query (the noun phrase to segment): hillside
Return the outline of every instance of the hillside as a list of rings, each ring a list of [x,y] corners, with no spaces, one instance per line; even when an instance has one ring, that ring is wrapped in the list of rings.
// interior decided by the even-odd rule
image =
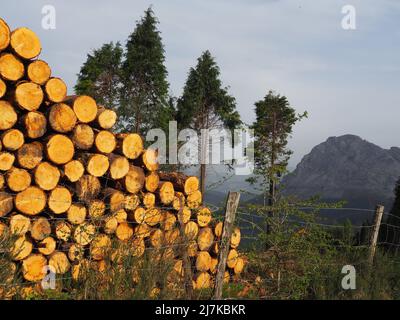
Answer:
[[[378,202],[390,206],[395,183],[400,174],[400,149],[396,147],[384,149],[355,135],[344,135],[339,137],[330,137],[324,142],[316,146],[303,158],[294,171],[286,176],[283,180],[285,194],[292,194],[304,198],[316,195],[320,195],[323,200],[348,200],[347,206],[354,206],[364,208],[373,208]]]

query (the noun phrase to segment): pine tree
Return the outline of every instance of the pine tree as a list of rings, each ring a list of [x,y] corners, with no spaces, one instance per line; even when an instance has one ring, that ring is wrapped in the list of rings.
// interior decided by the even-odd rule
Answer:
[[[87,59],[81,68],[75,88],[76,94],[85,95],[89,95],[95,98],[98,103],[109,108],[117,109],[119,102],[119,89],[121,78],[121,62],[123,54],[123,51],[120,44],[111,42],[103,45],[100,49],[94,50],[92,54],[87,54]]]
[[[282,175],[286,170],[289,158],[293,152],[287,148],[288,139],[292,133],[294,124],[308,114],[297,115],[294,109],[291,107],[287,98],[271,91],[269,91],[265,98],[255,103],[255,107],[256,119],[252,126],[255,138],[254,147],[255,171],[256,177],[248,181],[253,182],[261,177],[262,186],[264,186],[264,199],[268,199],[268,206],[272,207],[276,199],[276,189],[277,183]],[[272,212],[269,212],[269,216],[272,216]],[[271,231],[267,227],[267,232]]]
[[[228,94],[227,88],[223,88],[220,78],[220,70],[210,52],[206,50],[198,59],[196,67],[190,69],[182,95],[178,100],[177,107],[177,122],[181,128],[191,128],[195,130],[199,133],[201,129],[211,129],[222,125],[232,130],[241,124],[239,113],[236,110],[236,102],[234,97]],[[206,168],[206,164],[200,164],[201,191],[204,193],[205,188]]]
[[[379,241],[386,249],[395,250],[397,251],[400,244],[400,177],[396,183],[394,190],[395,199],[391,209],[390,214],[387,218],[385,223],[380,227]]]
[[[134,31],[129,37],[126,46],[125,60],[122,65],[122,78],[121,97],[120,116],[121,116],[124,130],[137,132],[143,134],[150,128],[155,128],[160,127],[165,129],[168,125],[168,122],[172,116],[168,103],[168,92],[167,71],[164,63],[165,61],[164,50],[160,33],[157,29],[158,22],[150,6],[146,11],[143,18],[138,22]]]

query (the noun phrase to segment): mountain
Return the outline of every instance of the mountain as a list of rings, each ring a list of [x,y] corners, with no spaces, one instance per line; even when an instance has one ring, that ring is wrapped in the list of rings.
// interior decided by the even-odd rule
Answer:
[[[389,209],[393,200],[393,191],[396,181],[400,175],[400,148],[395,147],[384,149],[355,135],[345,135],[337,137],[330,137],[324,142],[316,146],[303,158],[294,171],[284,177],[282,182],[285,194],[296,195],[301,198],[307,198],[319,194],[323,200],[330,201],[347,200],[347,207],[364,208],[374,208],[376,204],[383,204]]]

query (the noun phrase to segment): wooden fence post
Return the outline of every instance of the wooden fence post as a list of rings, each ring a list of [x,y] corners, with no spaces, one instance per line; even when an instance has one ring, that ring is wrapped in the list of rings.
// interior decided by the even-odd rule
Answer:
[[[381,222],[384,211],[384,206],[380,205],[378,205],[375,210],[375,215],[373,229],[371,234],[370,241],[369,246],[370,244],[369,253],[369,257],[368,262],[370,266],[372,266],[376,250],[376,248]]]
[[[227,257],[230,245],[230,241],[232,232],[240,197],[240,192],[229,192],[229,193],[226,205],[225,214],[221,239],[219,255],[219,260],[217,268],[217,273],[215,281],[214,296],[214,300],[219,300],[222,298],[222,294],[224,275],[226,267]]]

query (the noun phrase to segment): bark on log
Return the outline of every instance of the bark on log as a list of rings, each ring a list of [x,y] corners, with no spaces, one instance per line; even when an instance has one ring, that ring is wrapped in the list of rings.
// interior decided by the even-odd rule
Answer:
[[[40,54],[41,50],[41,44],[40,40],[36,34],[31,30],[27,28],[23,27],[15,30],[11,33],[10,46],[17,55],[23,59],[29,60],[35,58]]]
[[[51,75],[51,69],[50,67],[45,61],[41,60],[35,60],[28,65],[27,70],[27,76],[29,80],[35,83],[40,85],[44,85],[49,79]]]

